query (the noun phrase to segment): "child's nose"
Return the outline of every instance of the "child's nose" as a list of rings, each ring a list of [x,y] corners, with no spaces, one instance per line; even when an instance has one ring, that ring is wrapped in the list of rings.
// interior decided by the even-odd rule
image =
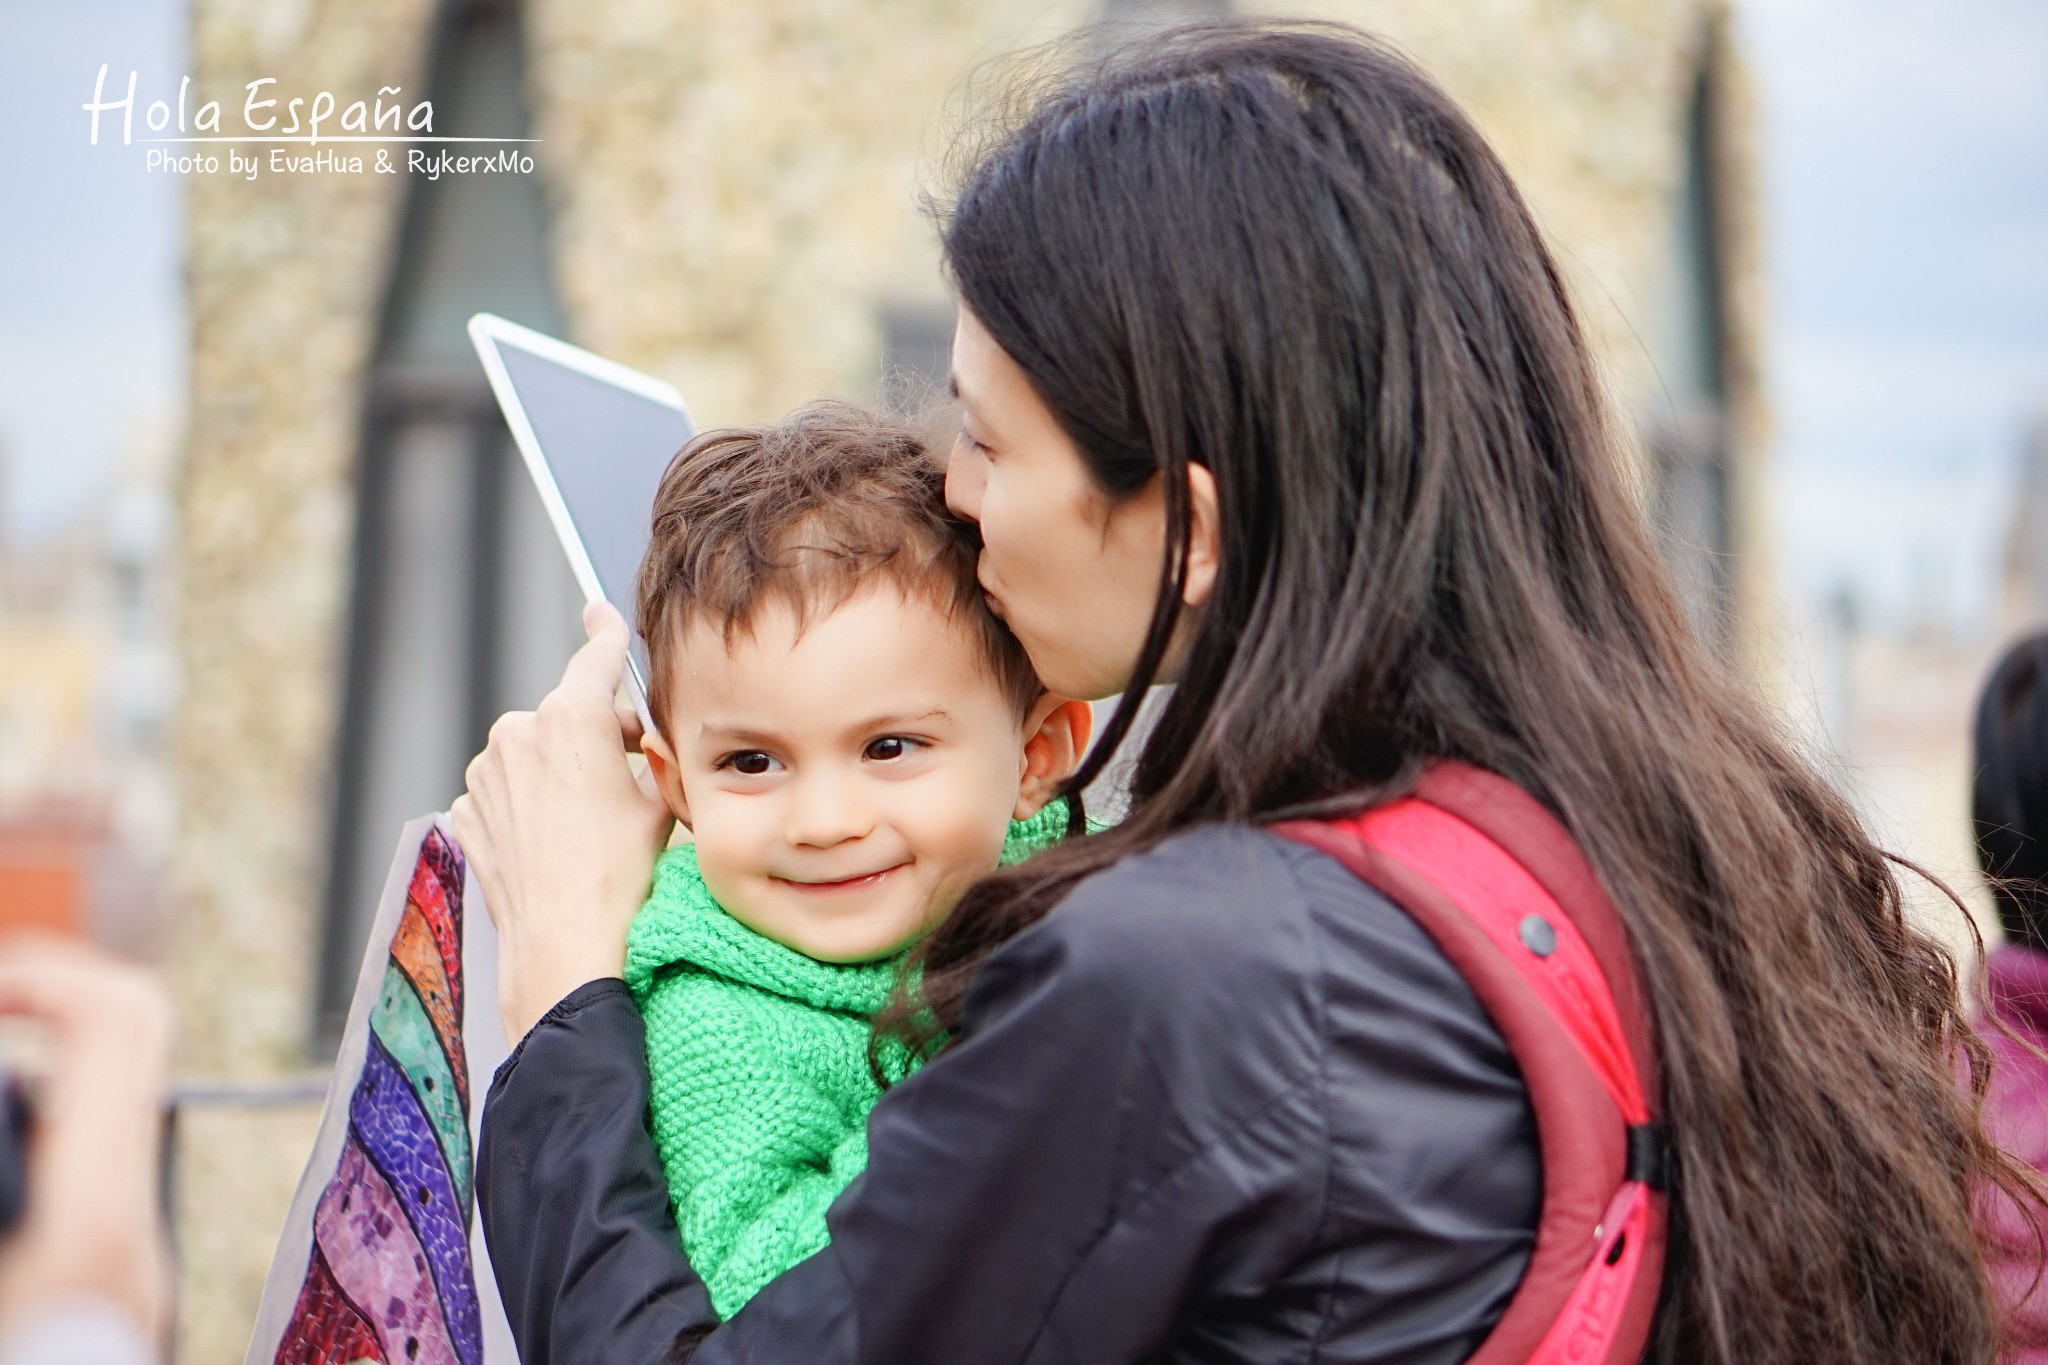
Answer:
[[[793,846],[828,847],[867,835],[874,828],[873,809],[861,798],[860,783],[817,772],[791,783],[787,838]]]

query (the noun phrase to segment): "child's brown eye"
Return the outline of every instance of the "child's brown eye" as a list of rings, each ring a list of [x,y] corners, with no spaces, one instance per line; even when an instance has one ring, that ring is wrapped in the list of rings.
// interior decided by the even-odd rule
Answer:
[[[734,755],[730,762],[734,770],[746,775],[763,775],[770,771],[773,760],[766,754],[757,750]]]
[[[890,736],[877,739],[869,743],[865,755],[869,760],[886,761],[902,757],[908,750],[908,745],[905,740],[899,737]]]

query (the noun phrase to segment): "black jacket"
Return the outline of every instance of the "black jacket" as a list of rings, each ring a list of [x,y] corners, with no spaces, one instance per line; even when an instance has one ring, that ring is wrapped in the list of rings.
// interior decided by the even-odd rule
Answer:
[[[477,1181],[487,1242],[524,1365],[788,1362],[792,1365],[973,1365],[977,1362],[1298,1361],[1446,1365],[1467,1359],[1505,1306],[1529,1256],[1540,1200],[1540,1165],[1528,1099],[1512,1057],[1458,974],[1410,918],[1325,855],[1247,827],[1210,827],[1185,834],[1085,881],[1055,913],[992,956],[975,980],[953,1045],[885,1097],[870,1118],[870,1165],[830,1211],[831,1245],[769,1285],[722,1327],[681,1252],[645,1116],[648,1092],[641,1023],[619,981],[591,982],[557,1005],[500,1070],[486,1100]]]

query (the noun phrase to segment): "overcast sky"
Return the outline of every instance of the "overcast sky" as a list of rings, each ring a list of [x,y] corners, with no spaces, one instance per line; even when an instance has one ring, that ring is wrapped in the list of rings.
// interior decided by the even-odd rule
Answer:
[[[1985,615],[2022,433],[2031,414],[2048,414],[2048,3],[2023,0],[1740,0],[1741,37],[1760,91],[1771,292],[1770,385],[1777,421],[1773,458],[1778,560],[1789,585],[1810,601],[1847,586],[1878,620],[1929,609],[1967,626]]]
[[[173,421],[183,379],[182,303],[179,296],[178,185],[173,176],[144,174],[141,146],[121,147],[118,121],[102,127],[100,147],[87,146],[87,103],[101,62],[109,65],[108,91],[119,98],[131,69],[140,72],[139,98],[174,97],[184,67],[184,4],[175,0],[0,0],[0,451],[5,451],[6,483],[0,493],[7,529],[17,536],[41,534],[84,510],[140,427]]]
[[[1808,602],[1846,586],[1879,618],[1927,607],[1964,622],[1983,611],[2023,424],[2048,407],[2048,4],[2041,0],[1739,0],[1740,38],[1760,90],[1771,291],[1770,377],[1777,422],[1772,474],[1779,563],[1789,589]],[[0,0],[0,446],[6,450],[5,523],[15,536],[35,536],[90,507],[130,432],[173,414],[183,380],[176,180],[142,171],[141,148],[86,147],[82,105],[101,61],[115,90],[139,69],[143,99],[172,96],[185,67],[182,0]]]

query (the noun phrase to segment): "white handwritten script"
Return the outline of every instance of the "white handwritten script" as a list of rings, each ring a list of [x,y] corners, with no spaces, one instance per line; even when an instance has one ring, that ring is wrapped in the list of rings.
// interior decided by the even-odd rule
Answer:
[[[373,97],[355,99],[344,105],[332,90],[293,95],[270,76],[247,82],[239,108],[242,131],[222,131],[223,103],[215,98],[194,104],[191,76],[181,78],[175,100],[156,98],[140,109],[144,136],[137,137],[139,71],[129,71],[125,92],[116,97],[107,90],[108,64],[101,64],[89,99],[80,106],[89,115],[88,144],[99,146],[104,115],[110,140],[113,116],[120,115],[121,144],[321,143],[533,143],[539,139],[436,135],[431,100],[404,101],[401,86],[380,86]],[[152,146],[146,168],[184,174],[227,171],[253,179],[259,168],[257,158],[228,149],[228,161],[200,148],[187,152]],[[406,169],[434,177],[451,172],[501,171],[531,173],[532,157],[510,150],[489,156],[463,157],[408,151]],[[324,150],[306,156],[276,149],[261,167],[275,172],[338,171],[353,173],[364,170],[364,155]],[[377,151],[369,168],[390,174],[399,167],[390,152]]]

